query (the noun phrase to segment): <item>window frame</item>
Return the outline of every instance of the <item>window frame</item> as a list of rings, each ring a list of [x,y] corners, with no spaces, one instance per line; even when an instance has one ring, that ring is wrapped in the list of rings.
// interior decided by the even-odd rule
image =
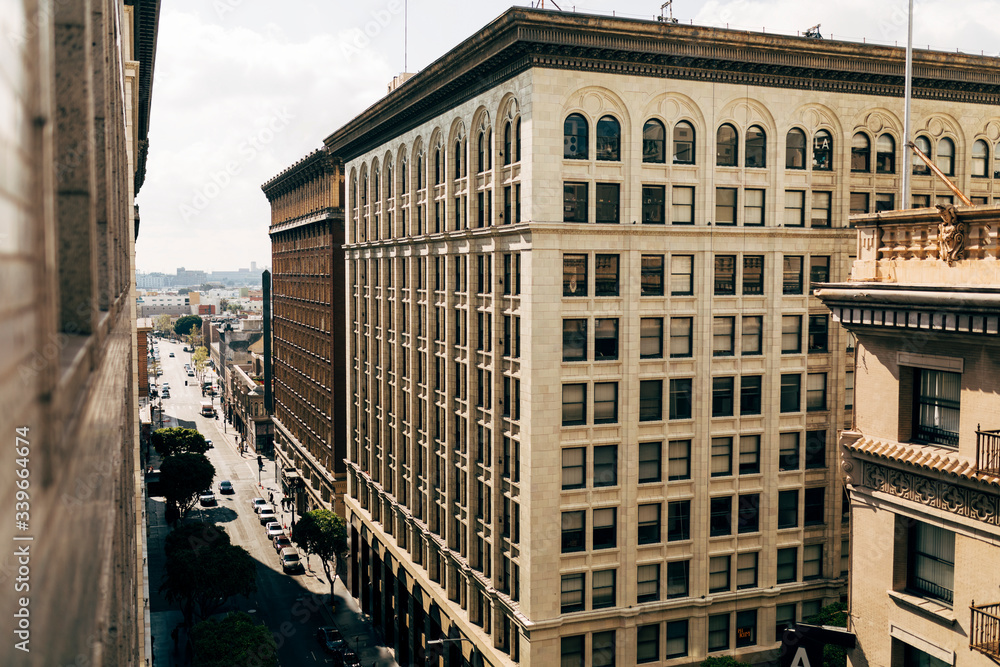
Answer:
[[[693,355],[693,317],[689,316],[680,316],[678,317],[669,317],[669,323],[670,329],[669,333],[670,339],[669,358],[691,358]],[[675,352],[675,343],[676,341],[679,349],[686,347],[686,351],[679,351]]]
[[[665,164],[666,160],[666,129],[663,122],[655,118],[650,118],[645,121],[642,133],[642,163],[647,164]],[[650,135],[656,133],[658,129],[659,138]]]
[[[563,223],[589,223],[589,186],[588,182],[568,181],[563,181]],[[483,192],[479,192],[480,200],[480,213],[483,213]],[[480,220],[482,224],[482,214]]]
[[[663,419],[663,382],[661,378],[654,380],[640,380],[639,411],[639,422],[660,421]],[[650,392],[652,387],[658,387],[654,395],[646,395]],[[655,416],[652,408],[655,404],[656,409]]]
[[[640,319],[640,359],[663,359],[663,317],[644,317]]]
[[[587,383],[564,383],[562,386],[562,426],[575,426],[587,424]],[[581,416],[577,419],[567,419],[567,406],[577,406]],[[578,401],[567,401],[567,389],[572,388],[576,391],[583,392]],[[570,396],[571,400],[575,396]],[[575,413],[570,413],[571,416]]]
[[[586,488],[587,481],[586,477],[587,455],[587,447],[568,447],[561,450],[561,490],[570,490]],[[579,483],[567,483],[567,471],[578,471],[579,475]],[[575,456],[579,452],[580,459],[578,464],[571,460],[567,463],[567,455]]]
[[[594,263],[595,285],[595,297],[616,297],[620,296],[620,256],[617,254],[596,254]],[[610,278],[611,274],[609,268],[613,263],[613,289],[608,288],[612,283]],[[602,266],[602,262],[609,262],[608,267]]]
[[[621,201],[620,199],[621,183],[615,182],[597,182],[595,185],[595,222],[599,224],[620,224]],[[611,217],[602,217],[602,211],[605,212],[612,211]],[[602,197],[602,190],[606,191]],[[612,193],[610,198],[608,192]]]
[[[622,137],[621,122],[612,115],[604,115],[597,121],[595,135],[595,161],[616,162],[622,161]]]
[[[642,224],[647,224],[666,225],[666,185],[651,185],[643,184],[641,187],[641,220]]]
[[[579,113],[570,113],[564,120],[564,148],[563,159],[582,160],[589,160],[589,122],[583,114]],[[575,127],[575,131],[571,131],[570,124],[571,119],[575,121],[579,119],[579,124]],[[577,151],[573,152],[571,150],[573,143],[572,138],[576,140]]]

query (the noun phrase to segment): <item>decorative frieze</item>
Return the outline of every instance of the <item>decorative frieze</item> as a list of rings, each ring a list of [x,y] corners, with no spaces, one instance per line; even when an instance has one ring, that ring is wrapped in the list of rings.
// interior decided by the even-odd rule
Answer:
[[[897,497],[963,517],[1000,527],[1000,513],[998,509],[1000,498],[996,493],[985,493],[972,488],[961,486],[944,479],[936,479],[902,470],[864,461],[863,466],[863,486]]]

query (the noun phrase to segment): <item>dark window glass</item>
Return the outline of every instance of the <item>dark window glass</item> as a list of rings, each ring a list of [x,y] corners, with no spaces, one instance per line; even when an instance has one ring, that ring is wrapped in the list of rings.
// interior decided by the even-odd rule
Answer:
[[[763,129],[758,126],[753,126],[748,129],[746,136],[746,157],[745,166],[748,168],[766,168],[766,135]]]
[[[730,644],[730,613],[712,615],[708,617],[709,621],[708,628],[708,652],[729,650]]]
[[[739,463],[739,475],[754,474],[760,473],[760,435],[741,435],[740,440]]]
[[[659,655],[660,633],[660,623],[655,624],[640,626],[637,629],[636,663],[640,664],[650,662],[658,662],[660,659]]]
[[[640,358],[646,359],[653,358],[662,358],[663,354],[663,318],[659,317],[653,318],[640,318]]]
[[[758,583],[758,552],[745,552],[737,555],[737,567],[736,586],[737,590],[748,589],[757,587]]]
[[[617,512],[616,508],[603,508],[593,510],[593,549],[597,550],[616,547],[617,525]]]
[[[810,281],[813,283],[822,283],[829,282],[830,276],[830,256],[812,256],[810,259]]]
[[[790,256],[786,255],[783,259],[783,294],[788,295],[801,295],[803,291],[803,258],[800,256]]]
[[[803,546],[803,566],[802,579],[805,580],[819,579],[822,575],[823,544],[813,544]]]
[[[668,449],[668,481],[690,479],[690,458],[691,440],[676,440],[669,442]]]
[[[828,324],[829,322],[828,315],[809,315],[808,343],[808,353],[822,353],[828,351]]]
[[[685,560],[683,561],[676,561],[667,563],[667,595],[668,599],[687,597],[689,594],[689,579],[690,561]]]
[[[721,125],[717,132],[716,148],[717,150],[717,166],[737,166],[738,154],[738,136],[734,127],[728,124]]]
[[[797,128],[793,128],[786,134],[786,169],[805,169],[806,161],[806,138],[804,132]]]
[[[712,417],[733,416],[734,392],[735,377],[715,377],[713,381],[712,408]]]
[[[653,504],[639,505],[638,510],[638,531],[637,535],[639,544],[653,544],[661,542],[660,533],[660,520],[661,504]]]
[[[895,174],[895,140],[890,134],[881,134],[876,141],[876,173],[885,174]]]
[[[796,412],[801,410],[801,374],[785,374],[781,376],[780,412]]]
[[[972,168],[971,175],[974,177],[988,177],[989,151],[988,144],[982,140],[978,140],[973,144],[972,153]]]
[[[862,193],[852,192],[850,195],[850,215],[866,214],[870,212],[869,203],[869,193]]]
[[[813,169],[825,171],[832,170],[833,142],[832,135],[826,130],[818,130],[813,138]]]
[[[588,188],[586,183],[576,183],[568,182],[564,184],[564,222],[588,222]],[[479,193],[481,204],[483,193]],[[480,214],[480,219],[484,216]]]
[[[681,121],[674,126],[673,133],[673,160],[674,164],[695,164],[695,133],[692,125],[685,121]]]
[[[788,583],[797,581],[797,547],[777,549],[776,578],[777,583]]]
[[[779,470],[799,470],[800,445],[800,434],[797,432],[780,433],[779,440]]]
[[[584,581],[585,575],[581,573],[561,575],[561,613],[569,613],[584,610]]]
[[[916,412],[916,424],[914,439],[919,442],[925,442],[957,447],[960,418],[960,403],[961,375],[957,373],[924,369],[916,369],[918,385]]]
[[[667,623],[666,643],[664,655],[665,659],[688,656],[688,619],[683,619],[676,621],[671,621]]]
[[[912,173],[915,175],[927,175],[931,173],[930,168],[926,162],[917,155],[916,151],[912,151]],[[921,151],[929,160],[932,154],[931,149],[931,143],[929,138],[925,136],[918,136],[914,141],[915,147]]]
[[[937,599],[949,604],[953,603],[955,548],[955,534],[939,527],[918,521],[909,527],[908,541],[907,588],[920,595]]]
[[[664,296],[664,255],[643,255],[641,258],[641,296]]]
[[[642,224],[665,224],[665,186],[648,186],[644,185],[642,188]]]
[[[598,609],[616,606],[616,570],[604,570],[592,572],[593,587],[592,592],[592,609]],[[595,666],[600,665],[607,667],[613,664],[614,651],[613,646],[613,632],[603,632],[593,634],[594,643],[593,645],[594,659],[591,664]],[[607,663],[609,656],[612,661]]]
[[[866,134],[860,132],[855,134],[852,141],[851,158],[851,172],[870,172],[871,146],[871,142],[869,138]]]
[[[616,254],[605,255],[599,254],[595,256],[595,296],[619,296],[619,256]]]
[[[684,419],[690,419],[692,414],[692,378],[679,378],[670,380],[670,410],[669,419],[673,420]],[[658,384],[660,381],[653,381]]]
[[[661,460],[662,452],[662,442],[648,442],[639,444],[639,462],[638,483],[660,482],[662,478],[662,464]]]
[[[750,533],[759,531],[759,517],[760,503],[759,494],[754,493],[750,494],[744,494],[739,496],[738,518],[738,533]]]
[[[757,609],[751,610],[742,610],[736,612],[736,640],[735,644],[737,648],[752,646],[757,644]]]
[[[594,385],[594,424],[618,423],[618,382],[599,382]],[[595,469],[597,464],[595,457]]]
[[[599,319],[595,320],[595,360],[613,360],[618,358],[618,319]]]
[[[562,553],[583,551],[586,549],[585,540],[585,511],[562,512]]]
[[[764,292],[764,256],[752,255],[743,255],[743,269],[742,292],[745,295],[762,295]]]
[[[745,376],[741,378],[740,399],[740,415],[757,415],[761,414],[762,382],[762,376]]]
[[[620,222],[619,204],[620,198],[620,184],[616,183],[596,183],[596,223],[605,223],[616,224]]]
[[[569,159],[588,159],[588,124],[585,118],[579,114],[571,114],[566,119],[564,123],[564,158]]]
[[[729,496],[710,499],[710,537],[729,535],[732,533],[732,497]]]
[[[639,421],[657,421],[662,419],[662,380],[642,380],[640,383],[640,406]]]
[[[690,539],[690,500],[668,502],[668,541],[680,541]]]
[[[807,411],[822,411],[827,409],[827,399],[826,394],[827,374],[825,373],[807,373],[807,384],[806,401]]]
[[[954,176],[955,160],[955,143],[950,139],[945,137],[938,141],[937,152],[935,160],[936,165],[946,176]]]
[[[804,513],[803,518],[805,526],[819,525],[824,523],[825,501],[825,487],[815,487],[804,489]]]
[[[736,292],[735,272],[736,272],[735,256],[731,255],[716,255],[715,260],[715,280],[714,293],[717,295],[734,295]]]
[[[778,529],[793,528],[798,526],[798,489],[794,490],[778,491],[778,510],[777,525]]]
[[[573,448],[567,448],[562,450],[562,489],[569,489],[584,488],[586,483],[586,448],[582,447],[575,447]]]
[[[650,119],[645,124],[643,130],[643,156],[642,161],[645,163],[665,163],[665,130],[663,124],[659,121],[655,119]]]
[[[586,353],[587,345],[587,319],[563,319],[563,361],[585,361],[587,357]]]
[[[596,159],[600,161],[619,161],[621,157],[620,151],[621,137],[620,124],[616,119],[610,116],[604,116],[598,121],[596,139],[597,139],[596,152]]]
[[[659,564],[651,564],[637,566],[637,602],[641,603],[644,602],[656,601],[660,599],[660,569]]]
[[[876,193],[875,202],[875,212],[890,211],[895,209],[895,193]]]
[[[561,638],[561,660],[560,667],[584,667],[584,647],[585,635],[577,635]]]
[[[562,425],[580,425],[586,423],[586,384],[578,383],[580,384],[569,384],[563,385],[562,392],[562,411],[563,415],[562,420]]]
[[[716,188],[715,225],[732,226],[736,224],[737,197],[737,188]]]
[[[820,430],[815,431],[808,431],[806,434],[805,459],[805,465],[807,469],[826,468],[826,431]]]
[[[572,255],[568,254],[564,255],[563,282],[563,296],[569,297],[580,296],[587,296],[587,284],[588,280],[587,269],[587,255]]]
[[[782,315],[782,327],[781,350],[783,354],[796,354],[801,352],[801,341],[802,337],[801,326],[802,317],[799,315]]]

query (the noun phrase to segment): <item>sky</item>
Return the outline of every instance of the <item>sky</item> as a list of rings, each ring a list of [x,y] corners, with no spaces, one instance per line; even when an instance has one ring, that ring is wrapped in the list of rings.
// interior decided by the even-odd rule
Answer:
[[[323,144],[323,139],[382,97],[391,78],[402,71],[421,70],[514,5],[532,6],[529,0],[405,0],[380,0],[297,0],[278,6],[271,0],[172,0],[161,5],[152,97],[146,181],[137,196],[141,220],[136,263],[138,271],[172,273],[179,267],[207,271],[270,266],[269,205],[259,186]],[[795,35],[819,23],[824,38],[906,45],[908,0],[673,0],[673,16],[684,23]],[[998,56],[1000,43],[1000,0],[914,0],[914,47]],[[561,0],[561,10],[651,19],[660,14],[661,0],[583,0],[577,5]],[[546,9],[556,9],[551,0],[545,0]]]

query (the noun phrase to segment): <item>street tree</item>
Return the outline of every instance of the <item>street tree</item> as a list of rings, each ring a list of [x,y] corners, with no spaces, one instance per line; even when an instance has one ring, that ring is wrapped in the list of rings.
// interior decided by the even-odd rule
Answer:
[[[164,550],[167,558],[177,552],[186,550],[197,552],[220,545],[231,545],[231,539],[223,527],[209,521],[191,521],[179,525],[169,532],[164,539]]]
[[[802,621],[811,625],[820,625],[847,628],[847,604],[843,602],[837,602],[822,608],[815,616]],[[828,644],[823,646],[823,667],[845,667],[847,660],[847,650],[843,647],[832,644]]]
[[[250,615],[243,612],[231,612],[222,620],[206,619],[192,629],[193,653],[197,667],[230,667],[234,665],[257,665],[261,667],[278,667],[277,644],[271,631],[264,625],[255,623]]]
[[[160,428],[152,433],[152,443],[155,450],[163,459],[181,453],[189,453],[204,454],[208,449],[208,445],[203,435],[198,430],[179,427]]]
[[[180,336],[186,336],[190,333],[192,329],[196,329],[200,331],[202,324],[202,319],[196,315],[187,315],[179,318],[174,324],[174,332]]]
[[[211,488],[215,473],[215,468],[202,453],[180,453],[167,457],[160,465],[160,479],[161,487],[168,502],[175,503],[183,515],[187,514],[197,501],[200,494],[203,490]]]
[[[153,321],[154,323],[154,331],[161,334],[168,335],[173,333],[173,326],[171,322],[171,315],[164,313],[156,316]]]
[[[345,521],[331,510],[319,509],[305,513],[293,526],[291,538],[304,552],[319,556],[327,579],[330,583],[331,597],[334,593],[334,583],[329,564],[333,561],[335,570],[339,569],[339,558],[347,553],[347,536]]]
[[[214,542],[205,542],[201,548],[191,549],[176,547],[167,552],[161,589],[168,601],[180,605],[186,625],[190,626],[195,618],[201,619],[206,618],[223,606],[232,597],[238,595],[248,597],[257,590],[256,577],[256,561],[243,547],[226,543],[221,539]]]
[[[208,351],[206,347],[201,346],[196,348],[192,358],[193,363],[198,380],[200,383],[202,380],[202,376],[206,367],[208,358]]]

